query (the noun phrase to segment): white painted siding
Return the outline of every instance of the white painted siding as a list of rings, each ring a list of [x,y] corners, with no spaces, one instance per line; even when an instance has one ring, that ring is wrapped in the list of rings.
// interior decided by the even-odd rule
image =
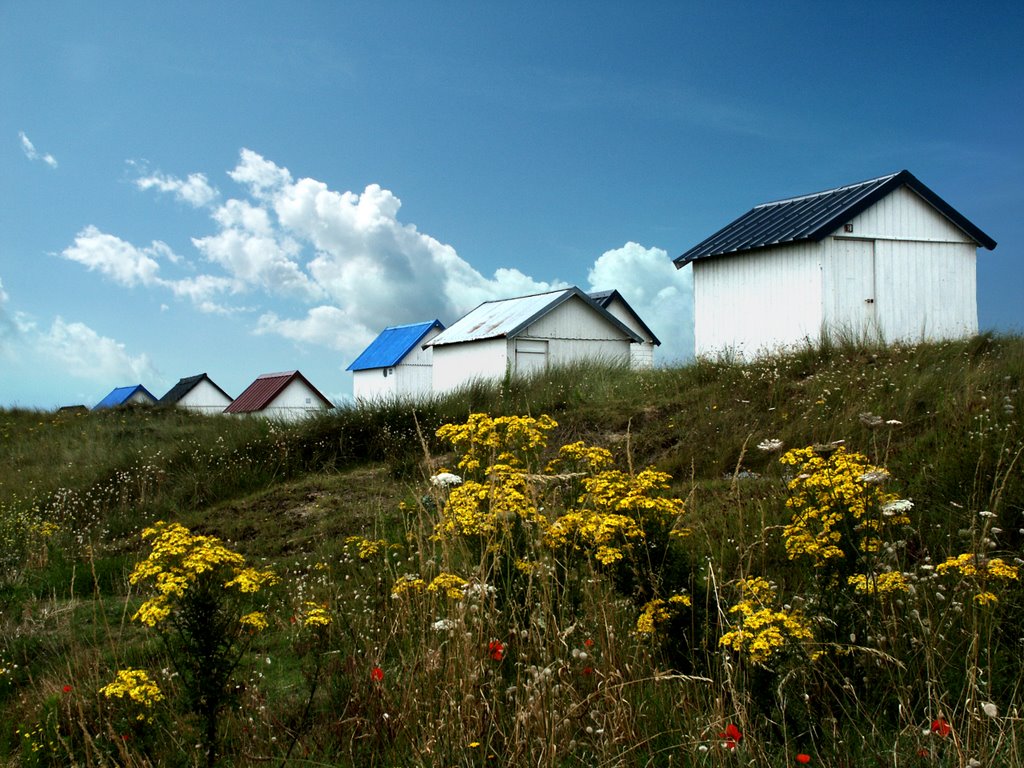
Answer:
[[[963,338],[977,333],[976,264],[977,253],[975,244],[876,241],[876,311],[885,341],[913,341]]]
[[[432,371],[433,347],[422,349],[423,345],[439,334],[441,329],[434,327],[394,367],[369,369],[353,372],[353,395],[356,399],[365,401],[397,399],[408,400],[416,400],[430,395],[432,386]]]
[[[153,405],[156,401],[140,390],[136,390],[124,403],[124,405]]]
[[[226,395],[204,378],[176,402],[177,407],[208,414],[220,414],[232,401]]]
[[[452,391],[476,378],[491,379],[500,379],[505,375],[508,358],[508,340],[503,337],[499,338],[437,346],[433,347],[432,383],[433,391],[440,394]]]
[[[395,398],[396,377],[394,375],[394,368],[373,368],[353,372],[353,395],[355,399],[366,401],[377,401]]]
[[[698,356],[713,356],[726,351],[749,358],[760,352],[800,342],[806,338],[817,339],[823,326],[821,250],[817,245],[800,243],[739,255],[694,262],[695,336],[695,351]]]
[[[850,234],[840,230],[832,234],[836,236],[848,235],[856,238],[914,240],[925,242],[953,242],[969,244],[976,248],[974,241],[910,189],[901,186],[849,222],[854,229]]]
[[[634,315],[621,299],[615,298],[605,309],[643,339],[643,343],[635,343],[630,346],[629,359],[631,370],[652,369],[654,360],[654,346],[652,336],[644,330],[642,326],[636,323]]]
[[[287,421],[295,421],[325,409],[325,405],[317,395],[299,378],[290,382],[259,414],[269,418]]]

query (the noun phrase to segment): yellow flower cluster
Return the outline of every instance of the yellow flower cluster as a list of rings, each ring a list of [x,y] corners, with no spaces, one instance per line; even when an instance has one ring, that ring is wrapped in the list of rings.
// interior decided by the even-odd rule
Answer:
[[[312,601],[305,601],[302,606],[299,618],[300,623],[303,627],[315,629],[328,627],[333,622],[331,615],[324,606]]]
[[[975,590],[974,599],[976,603],[982,606],[998,602],[998,597],[989,589],[992,583],[1014,581],[1018,579],[1019,569],[999,558],[990,558],[980,557],[972,553],[962,553],[943,562],[936,567],[936,571],[941,574],[956,572],[973,583]]]
[[[547,471],[554,472],[567,469],[588,471],[592,473],[609,468],[614,464],[612,454],[606,449],[595,446],[590,446],[581,441],[561,446],[559,450],[559,457],[548,464]]]
[[[131,584],[151,583],[157,594],[143,603],[132,618],[152,627],[158,626],[170,616],[177,602],[206,574],[224,579],[222,587],[252,594],[277,581],[272,572],[259,570],[246,566],[243,556],[229,549],[216,537],[194,534],[186,526],[161,521],[143,531],[143,539],[152,539],[150,554],[137,564],[129,578]],[[253,628],[259,621],[251,620],[248,625]]]
[[[590,550],[595,558],[605,566],[622,560],[630,552],[634,542],[645,539],[645,525],[653,523],[673,528],[684,510],[682,500],[660,496],[669,486],[670,475],[651,469],[645,469],[633,476],[617,470],[605,470],[581,480],[585,493],[578,498],[579,509],[570,510],[552,522],[545,532],[545,542],[552,548],[572,547]],[[686,530],[678,530],[678,534],[684,534]]]
[[[463,598],[465,589],[467,585],[466,580],[456,574],[450,573],[441,573],[431,581],[427,588],[427,592],[443,592],[450,598],[455,599],[459,599]]]
[[[886,528],[910,524],[909,518],[891,507],[884,515],[881,508],[896,501],[896,497],[883,491],[879,485],[866,482],[864,478],[885,472],[869,463],[864,455],[839,448],[827,455],[821,455],[812,448],[802,448],[789,451],[780,458],[780,463],[797,468],[797,475],[788,485],[791,494],[786,504],[794,513],[790,524],[786,526],[783,533],[789,559],[808,558],[817,569],[845,557],[844,550],[858,554],[878,551],[881,544],[879,536]]]
[[[388,541],[381,539],[373,540],[360,536],[355,535],[346,537],[345,544],[355,546],[358,557],[362,560],[368,560],[386,550],[389,546]]]
[[[638,633],[648,635],[654,634],[658,625],[667,622],[678,609],[691,606],[691,598],[686,595],[674,595],[666,600],[659,598],[649,601],[641,611],[636,623],[636,629]]]
[[[729,609],[729,613],[738,615],[739,623],[738,628],[724,634],[719,641],[720,645],[746,655],[752,663],[763,666],[770,662],[776,655],[799,644],[813,639],[813,631],[798,610],[784,608],[775,611],[777,598],[774,586],[763,577],[752,577],[738,581],[741,600]]]
[[[440,538],[475,537],[487,537],[506,533],[511,526],[524,522],[530,522],[544,527],[547,522],[530,496],[525,475],[506,464],[490,466],[491,480],[486,484],[475,481],[468,481],[450,491],[441,519],[436,528],[436,535]]]
[[[905,578],[901,572],[897,571],[879,573],[872,576],[857,574],[848,577],[848,583],[858,594],[873,595],[888,595],[896,593],[904,593],[908,591],[908,586]]]
[[[406,574],[396,579],[391,592],[392,597],[396,598],[400,597],[409,592],[418,592],[426,587],[426,582],[418,576],[413,574]]]
[[[492,417],[483,413],[470,414],[465,424],[447,424],[438,429],[436,435],[463,453],[457,467],[465,473],[472,473],[486,469],[497,462],[521,469],[525,468],[530,457],[546,445],[547,434],[558,425],[547,415],[536,418],[521,416]]]
[[[164,696],[157,685],[144,670],[128,668],[117,672],[114,680],[101,688],[99,693],[109,699],[127,699],[143,707],[147,710],[151,710],[154,704],[162,700]],[[138,719],[143,720],[148,719],[147,715],[139,713]]]

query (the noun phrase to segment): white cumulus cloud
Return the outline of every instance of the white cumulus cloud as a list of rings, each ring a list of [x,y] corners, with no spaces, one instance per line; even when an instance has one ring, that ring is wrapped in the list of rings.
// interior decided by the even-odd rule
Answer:
[[[35,341],[38,349],[45,355],[58,362],[65,371],[75,377],[97,381],[123,381],[128,385],[157,375],[147,355],[130,355],[124,344],[110,338],[102,336],[85,324],[78,322],[67,322],[58,316],[54,320],[49,330],[39,334]]]
[[[665,250],[658,248],[646,248],[634,242],[630,242],[619,248],[605,252],[595,262],[588,274],[589,291],[617,290],[662,342],[656,353],[656,359],[663,362],[678,361],[692,357],[693,349],[692,317],[693,309],[692,275],[689,269],[677,270]]]
[[[74,244],[65,249],[61,255],[65,258],[82,264],[111,278],[116,282],[129,287],[137,285],[151,285],[158,284],[159,258],[176,259],[168,245],[156,240],[149,247],[139,248],[116,236],[102,232],[94,226],[90,225],[76,235]]]
[[[204,174],[193,174],[186,180],[152,174],[138,180],[139,189],[157,189],[209,207],[212,232],[191,237],[196,258],[179,257],[162,241],[141,248],[89,225],[61,255],[126,286],[159,287],[209,313],[245,312],[254,315],[253,332],[332,349],[353,357],[385,326],[437,319],[449,324],[484,301],[542,292],[568,285],[556,276],[534,277],[509,266],[484,275],[448,245],[400,220],[401,200],[395,193],[374,183],[359,191],[337,191],[315,178],[295,178],[289,170],[249,149],[242,149],[237,164],[227,175],[241,187],[238,195],[221,201]],[[601,255],[589,271],[590,290],[617,288],[663,342],[656,356],[663,361],[680,359],[692,353],[692,290],[688,271],[677,271],[665,251],[630,243]]]
[[[155,189],[159,191],[172,194],[179,200],[197,208],[201,208],[214,200],[218,193],[216,189],[210,185],[204,173],[192,173],[185,179],[155,173],[150,175],[137,178],[134,183],[141,190]]]
[[[58,166],[58,162],[53,155],[46,153],[40,154],[36,149],[33,143],[22,130],[19,135],[19,137],[22,149],[24,153],[29,160],[39,160],[55,170]]]

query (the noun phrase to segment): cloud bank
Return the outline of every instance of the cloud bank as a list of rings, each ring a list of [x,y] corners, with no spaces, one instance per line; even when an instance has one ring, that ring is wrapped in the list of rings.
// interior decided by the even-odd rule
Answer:
[[[557,276],[533,277],[509,265],[486,277],[447,245],[399,219],[401,200],[391,191],[372,183],[359,192],[334,190],[315,178],[294,178],[289,170],[246,148],[228,175],[240,192],[224,200],[203,173],[192,173],[184,179],[157,173],[142,174],[135,182],[137,189],[169,194],[190,205],[208,211],[213,232],[192,236],[193,253],[176,253],[160,239],[141,247],[87,225],[60,255],[125,287],[139,286],[167,290],[207,313],[251,313],[253,333],[276,335],[299,344],[329,348],[354,358],[383,327],[438,318],[449,324],[483,301],[546,291],[568,285]],[[631,242],[600,255],[589,270],[590,290],[616,288],[664,342],[657,359],[677,359],[689,353],[693,342],[678,330],[689,327],[692,303],[688,272],[676,271],[665,251]]]
[[[9,311],[10,297],[0,281],[0,355],[7,359],[11,365],[32,369],[53,369],[63,375],[69,375],[77,379],[106,384],[112,381],[130,383],[159,376],[147,354],[131,354],[123,343],[102,335],[81,322],[69,322],[57,315],[48,328],[40,328],[34,320],[23,313]]]

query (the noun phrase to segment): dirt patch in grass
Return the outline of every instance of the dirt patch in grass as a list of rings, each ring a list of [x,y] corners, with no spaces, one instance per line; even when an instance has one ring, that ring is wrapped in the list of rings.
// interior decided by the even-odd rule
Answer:
[[[247,556],[273,558],[317,550],[343,540],[347,536],[372,532],[398,515],[398,505],[411,489],[396,483],[384,465],[370,465],[339,473],[309,475],[298,480],[277,485],[262,492],[189,514],[181,521],[198,531],[215,535],[235,545]]]

